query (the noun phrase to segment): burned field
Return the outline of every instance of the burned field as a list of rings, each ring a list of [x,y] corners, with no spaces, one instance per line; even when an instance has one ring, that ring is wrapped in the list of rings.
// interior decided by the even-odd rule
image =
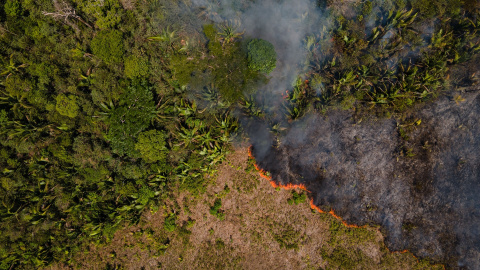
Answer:
[[[259,146],[253,151],[259,165],[271,173],[272,178],[281,183],[305,184],[315,204],[325,211],[332,209],[349,223],[360,225],[369,224],[380,224],[386,235],[386,245],[393,250],[409,250],[421,257],[428,257],[438,262],[446,263],[449,267],[478,269],[480,265],[480,247],[478,225],[480,218],[478,197],[479,191],[480,157],[478,153],[480,146],[480,126],[478,120],[480,113],[480,95],[476,92],[466,92],[464,101],[455,101],[452,96],[446,95],[435,102],[424,106],[401,121],[390,119],[356,119],[344,111],[333,111],[324,116],[313,116],[293,126],[288,133],[280,142],[266,150]]]

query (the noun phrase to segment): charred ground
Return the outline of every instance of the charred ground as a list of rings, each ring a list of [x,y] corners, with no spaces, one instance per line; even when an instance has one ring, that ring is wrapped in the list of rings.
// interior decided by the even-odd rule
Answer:
[[[259,165],[271,173],[273,178],[282,183],[302,183],[306,185],[315,203],[325,210],[333,209],[348,222],[360,225],[369,224],[380,224],[387,235],[386,242],[388,247],[394,250],[409,249],[419,256],[432,258],[453,268],[460,268],[467,266],[472,269],[479,269],[480,253],[477,225],[480,221],[477,196],[479,189],[480,158],[478,154],[480,146],[480,126],[478,120],[480,112],[480,96],[476,88],[469,88],[462,94],[462,101],[454,98],[460,92],[449,92],[435,101],[404,115],[401,119],[386,119],[360,118],[346,111],[333,111],[323,115],[311,116],[303,122],[292,127],[286,136],[264,153],[257,153]]]

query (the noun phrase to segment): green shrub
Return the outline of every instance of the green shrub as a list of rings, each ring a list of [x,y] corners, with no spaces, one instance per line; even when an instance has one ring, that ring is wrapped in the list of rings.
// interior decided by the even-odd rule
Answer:
[[[419,10],[420,14],[427,18],[432,18],[436,16],[440,16],[446,14],[458,14],[459,11],[462,4],[460,0],[438,0],[434,1],[426,0],[417,0],[413,1],[410,1],[410,3],[414,9]]]
[[[275,241],[279,244],[281,248],[298,250],[300,244],[304,241],[306,235],[302,232],[297,230],[290,225],[288,224],[283,224],[277,223],[276,226],[278,229],[278,231],[274,232],[272,236]]]
[[[265,73],[269,73],[275,69],[276,65],[276,59],[277,57],[274,46],[266,40],[258,39],[254,39],[248,43],[247,47],[248,53],[248,64],[249,68],[255,71],[259,71]]]
[[[164,225],[164,229],[169,232],[173,232],[176,228],[176,221],[177,217],[174,213],[170,213],[165,219]]]
[[[223,52],[223,48],[221,43],[220,42],[217,38],[218,33],[213,24],[208,24],[210,25],[204,25],[203,30],[205,35],[208,39],[208,47],[209,53],[216,56],[220,56]]]
[[[144,186],[139,190],[138,195],[137,203],[139,203],[142,205],[146,205],[155,197],[155,193],[151,188]]]
[[[121,106],[114,109],[108,121],[110,125],[107,138],[110,140],[112,151],[120,155],[127,155],[133,158],[137,158],[139,154],[135,148],[136,139],[140,132],[141,132],[149,126],[152,118],[154,116],[155,106],[153,99],[153,94],[150,87],[138,81],[134,81],[121,97]]]
[[[215,216],[220,220],[223,220],[225,216],[224,213],[220,212],[220,208],[222,207],[221,199],[217,198],[214,202],[214,204],[210,209],[209,213]]]
[[[8,16],[15,17],[21,15],[22,11],[22,7],[21,6],[20,1],[16,0],[7,0],[4,5],[4,10],[7,15]]]
[[[213,24],[203,25],[203,31],[206,37],[210,40],[215,40],[217,34],[217,30],[216,30],[214,25]]]
[[[125,75],[129,78],[143,78],[148,76],[149,68],[149,64],[147,59],[143,57],[139,57],[135,55],[131,55],[127,57],[126,57],[124,62],[125,70]]]
[[[108,30],[106,31],[100,31],[93,39],[91,43],[91,47],[94,54],[107,63],[118,63],[123,61],[124,50],[123,37],[123,33],[117,30]]]
[[[154,162],[165,160],[166,155],[165,138],[166,137],[164,133],[156,130],[148,130],[150,131],[143,132],[139,134],[137,143],[135,145],[135,149],[139,151],[142,158],[147,162],[153,163]]]
[[[292,198],[291,198],[287,200],[288,204],[293,205],[293,204],[297,205],[301,203],[305,203],[307,198],[306,194],[302,193],[300,194],[295,191],[292,191]]]
[[[369,15],[372,11],[372,3],[371,1],[368,1],[364,2],[364,4],[362,8],[362,15],[365,16]]]
[[[61,94],[57,96],[56,101],[56,110],[62,115],[72,118],[76,117],[78,114],[79,106],[78,106],[76,101],[76,97],[72,95],[67,96],[63,94]]]
[[[113,28],[119,24],[122,20],[123,14],[123,10],[120,1],[116,0],[89,1],[78,0],[74,0],[82,11],[90,16],[92,16],[96,19],[95,24],[98,28],[102,29]]]

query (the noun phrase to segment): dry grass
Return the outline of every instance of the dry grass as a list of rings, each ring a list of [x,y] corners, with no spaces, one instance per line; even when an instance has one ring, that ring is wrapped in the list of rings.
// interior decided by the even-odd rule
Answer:
[[[345,267],[353,269],[428,269],[428,265],[420,266],[411,254],[390,253],[383,244],[383,237],[377,228],[356,229],[346,228],[330,215],[311,211],[308,202],[290,206],[287,201],[292,195],[291,191],[274,189],[266,180],[261,179],[255,171],[247,173],[247,148],[240,148],[229,156],[228,161],[221,165],[215,183],[210,185],[206,193],[198,197],[193,197],[185,193],[179,193],[157,213],[145,213],[140,224],[119,230],[111,243],[101,246],[91,245],[85,248],[85,252],[77,256],[73,264],[75,269],[326,269],[345,269]],[[170,233],[165,231],[163,225],[166,213],[175,211],[178,217],[176,231]],[[221,198],[222,202],[221,210],[225,216],[224,220],[220,220],[208,212],[216,198]],[[50,269],[69,268],[58,265]]]

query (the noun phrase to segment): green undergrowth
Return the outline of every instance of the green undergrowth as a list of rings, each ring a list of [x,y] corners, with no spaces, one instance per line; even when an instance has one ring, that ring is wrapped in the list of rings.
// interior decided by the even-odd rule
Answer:
[[[431,18],[420,5],[412,3],[412,8],[407,9],[405,5],[399,9],[392,8],[384,10],[382,6],[376,9],[368,8],[371,1],[366,1],[359,4],[367,14],[359,15],[355,18],[335,17],[335,26],[330,29],[325,28],[318,34],[312,34],[305,39],[305,50],[308,56],[307,64],[308,72],[297,80],[285,96],[285,116],[291,120],[299,119],[311,111],[324,112],[332,107],[344,110],[354,110],[358,114],[366,113],[386,117],[402,113],[412,108],[416,104],[433,100],[441,94],[450,84],[448,77],[451,66],[460,65],[473,58],[480,50],[480,39],[478,35],[480,23],[475,13],[462,13],[459,6],[448,11],[442,10],[450,15],[439,18],[431,33],[423,35],[424,25],[430,24]],[[373,29],[366,25],[364,16],[370,17],[370,22],[374,22]]]
[[[216,198],[212,206],[210,208],[209,213],[214,216],[218,218],[220,221],[225,219],[225,215],[222,210],[219,209],[222,207],[222,203],[220,198]]]

